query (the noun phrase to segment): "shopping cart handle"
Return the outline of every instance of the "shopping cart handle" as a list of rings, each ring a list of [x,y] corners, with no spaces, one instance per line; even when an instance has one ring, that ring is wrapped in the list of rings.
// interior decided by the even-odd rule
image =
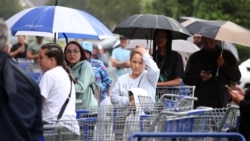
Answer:
[[[160,97],[159,102],[164,101],[162,100],[166,97],[173,97],[185,99],[197,101],[198,100],[197,97],[186,96],[184,95],[170,94],[164,94]]]
[[[152,133],[145,133],[141,132],[139,133],[134,133],[129,137],[129,141],[133,141],[136,138],[138,138],[138,141],[141,141],[143,137],[143,139],[151,137],[194,137],[198,138],[203,137],[218,137],[223,138],[221,137],[233,138],[231,139],[236,138],[241,140],[239,141],[246,141],[243,135],[239,133],[232,133],[234,132],[228,133],[202,133],[186,132],[176,132],[168,133],[164,132]]]
[[[76,117],[77,119],[81,117],[80,116],[81,114],[85,114],[89,113],[89,110],[83,109],[78,109],[74,112],[76,112]]]
[[[228,109],[239,109],[239,106],[238,105],[230,104],[228,105]]]
[[[163,109],[162,114],[170,115],[179,116],[184,116],[193,115],[200,114],[204,113],[208,111],[212,111],[214,109],[210,107],[199,107],[199,108],[187,111],[179,112],[164,110]]]

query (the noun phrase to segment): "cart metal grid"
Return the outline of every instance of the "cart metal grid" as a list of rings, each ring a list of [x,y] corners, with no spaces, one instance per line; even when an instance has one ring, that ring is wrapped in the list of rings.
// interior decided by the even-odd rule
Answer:
[[[77,121],[80,128],[80,133],[79,140],[84,141],[127,141],[130,135],[136,132],[144,133],[145,132],[150,134],[155,133],[163,132],[168,133],[199,133],[206,134],[224,132],[229,128],[233,126],[237,126],[237,118],[238,114],[237,107],[236,108],[232,106],[225,108],[215,109],[207,107],[200,107],[200,108],[187,111],[182,111],[180,112],[168,110],[157,111],[149,114],[146,114],[144,110],[139,104],[134,107],[118,107],[123,109],[122,111],[115,108],[111,106],[98,107],[101,112],[97,115],[89,114],[87,110],[83,110],[78,112],[78,117]],[[56,124],[57,125],[46,125],[44,135],[46,137],[46,141],[59,140],[72,140],[72,132],[63,130],[64,126]],[[164,140],[171,140],[174,138],[158,138],[153,141]],[[189,140],[191,141],[196,139],[190,137],[184,140]],[[69,124],[74,124],[69,121],[61,121]],[[207,138],[203,140],[207,140],[214,140],[211,138]],[[152,141],[152,138],[147,139]],[[179,139],[183,141],[183,138]],[[147,104],[143,104],[144,106]]]
[[[150,141],[155,141],[160,139],[158,138],[165,138],[163,139],[169,138],[173,139],[180,138],[183,140],[188,140],[193,139],[190,141],[195,140],[204,140],[208,139],[208,138],[213,140],[213,141],[217,140],[221,141],[222,140],[227,140],[234,141],[232,140],[242,141],[246,141],[243,135],[239,133],[211,133],[207,134],[201,133],[191,133],[187,132],[179,133],[178,132],[172,133],[166,133],[162,132],[154,133],[144,133],[140,132],[138,133],[134,133],[129,137],[129,141],[133,141],[137,138],[139,139],[135,141],[139,141],[151,139]]]

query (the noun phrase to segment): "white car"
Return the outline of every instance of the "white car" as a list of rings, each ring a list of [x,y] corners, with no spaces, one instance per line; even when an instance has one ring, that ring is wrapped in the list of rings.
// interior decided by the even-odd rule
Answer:
[[[239,65],[239,68],[241,73],[241,77],[240,81],[239,86],[243,88],[246,88],[250,86],[250,59],[248,59],[246,60]]]

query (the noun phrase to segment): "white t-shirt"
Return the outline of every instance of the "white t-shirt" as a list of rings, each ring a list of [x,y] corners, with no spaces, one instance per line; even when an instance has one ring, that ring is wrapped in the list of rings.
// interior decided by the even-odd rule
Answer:
[[[49,122],[56,121],[61,108],[69,94],[70,88],[71,87],[70,83],[70,79],[67,73],[61,66],[58,66],[54,68],[45,72],[42,77],[40,82],[39,85],[41,91],[41,95],[46,99],[43,102],[42,113],[42,117],[43,121]],[[75,133],[79,134],[79,126],[77,120],[76,122],[75,103],[76,99],[75,94],[75,88],[73,83],[72,81],[71,96],[69,102],[66,107],[61,118],[60,117],[60,121],[65,120],[70,120],[69,124],[64,124],[68,129]]]

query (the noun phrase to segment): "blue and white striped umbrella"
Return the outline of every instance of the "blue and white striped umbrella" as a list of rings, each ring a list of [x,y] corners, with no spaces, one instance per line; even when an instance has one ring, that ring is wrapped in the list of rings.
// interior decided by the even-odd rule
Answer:
[[[96,39],[100,40],[101,39],[113,37],[112,32],[102,23],[97,19],[91,15],[83,11],[66,7],[58,6],[38,6],[40,7],[29,8],[22,11],[9,18],[6,22],[10,29],[11,29],[12,35],[28,35],[43,36],[52,37],[61,38],[79,38]]]

